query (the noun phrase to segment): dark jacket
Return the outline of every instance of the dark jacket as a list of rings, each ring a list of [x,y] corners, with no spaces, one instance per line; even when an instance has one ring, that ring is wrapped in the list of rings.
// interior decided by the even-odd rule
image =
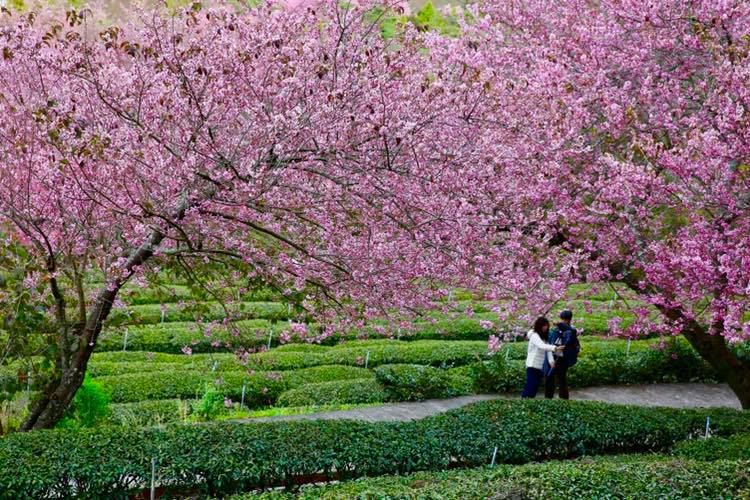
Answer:
[[[563,362],[569,367],[576,364],[578,355],[580,351],[580,344],[578,338],[578,334],[576,329],[566,323],[561,322],[549,333],[548,340],[548,344],[558,344],[558,339],[560,339],[560,343],[566,346],[562,353],[562,358],[557,358],[556,363]],[[545,357],[545,364],[543,370],[547,375],[551,370]]]

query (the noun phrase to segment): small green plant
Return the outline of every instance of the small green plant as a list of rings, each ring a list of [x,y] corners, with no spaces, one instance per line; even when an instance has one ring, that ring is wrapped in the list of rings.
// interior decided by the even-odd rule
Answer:
[[[20,392],[10,396],[7,396],[0,401],[0,435],[16,431],[28,414],[29,400],[29,394],[24,392]]]
[[[94,380],[87,375],[81,387],[77,392],[73,402],[66,416],[58,425],[58,427],[75,428],[85,428],[94,427],[100,424],[108,418],[110,414],[110,406],[111,398],[101,383]]]
[[[206,384],[203,396],[195,405],[193,409],[197,419],[204,421],[213,421],[226,412],[225,399],[222,393],[220,392],[215,384]]]
[[[412,21],[419,29],[426,30],[435,30],[445,35],[452,36],[456,36],[460,35],[460,29],[455,19],[451,16],[444,15],[440,10],[436,9],[431,0],[430,0],[412,17]]]

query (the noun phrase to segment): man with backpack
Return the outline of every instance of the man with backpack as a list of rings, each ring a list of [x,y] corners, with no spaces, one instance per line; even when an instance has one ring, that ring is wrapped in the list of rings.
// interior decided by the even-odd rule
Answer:
[[[567,381],[567,372],[570,367],[576,364],[578,355],[580,351],[580,343],[578,339],[578,332],[571,324],[573,315],[570,310],[563,310],[560,314],[561,321],[556,326],[549,334],[548,343],[556,345],[563,345],[564,349],[560,352],[554,354],[554,361],[550,363],[545,359],[545,364],[543,370],[546,376],[545,385],[545,397],[551,400],[554,396],[556,384],[559,389],[559,397],[562,399],[569,399],[569,393]]]

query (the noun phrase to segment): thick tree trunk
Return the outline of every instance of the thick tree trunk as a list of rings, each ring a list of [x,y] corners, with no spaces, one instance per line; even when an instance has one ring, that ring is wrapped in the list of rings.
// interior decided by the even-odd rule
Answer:
[[[58,378],[52,380],[44,387],[42,396],[32,407],[29,415],[21,426],[22,431],[54,427],[63,417],[84,379],[88,363],[103,325],[109,314],[115,299],[121,287],[125,284],[136,267],[141,265],[151,257],[155,249],[164,237],[161,232],[155,230],[145,242],[131,256],[125,266],[127,272],[124,277],[110,283],[100,291],[81,331],[76,333],[78,340],[74,351],[70,353],[69,365],[63,368]],[[184,214],[184,207],[178,215]]]
[[[103,325],[111,310],[113,301],[123,283],[107,287],[100,291],[95,304],[82,330],[77,334],[78,340],[75,351],[70,354],[70,363],[63,369],[58,378],[52,380],[44,387],[42,397],[34,404],[28,417],[21,427],[23,431],[35,429],[50,428],[62,419],[84,379],[88,362],[96,344],[97,339]]]
[[[707,332],[706,328],[694,322],[690,322],[683,332],[683,335],[703,358],[725,379],[740,401],[743,409],[750,409],[750,364],[738,358],[728,347],[723,336],[718,334],[712,335]]]
[[[65,373],[61,378],[51,381],[44,387],[42,397],[35,403],[28,417],[21,427],[22,432],[34,429],[51,428],[62,419],[73,398],[83,382],[83,375],[76,377],[76,372],[71,369]],[[85,370],[81,373],[85,374]]]
[[[663,315],[672,321],[683,324],[682,334],[703,359],[707,361],[728,384],[738,398],[743,409],[750,409],[750,363],[739,359],[729,348],[723,336],[719,333],[711,334],[706,327],[691,318],[687,318],[680,307],[657,307]],[[659,294],[658,290],[645,290],[640,286],[638,281],[632,274],[627,272],[624,265],[620,263],[610,265],[610,271],[613,276],[623,276],[623,280],[630,289],[641,295]],[[714,330],[720,333],[723,329],[723,324],[714,324]]]

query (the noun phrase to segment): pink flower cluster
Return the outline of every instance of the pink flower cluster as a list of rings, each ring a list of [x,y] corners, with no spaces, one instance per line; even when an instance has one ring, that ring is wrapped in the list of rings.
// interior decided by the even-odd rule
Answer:
[[[494,335],[490,335],[488,341],[488,354],[494,354],[499,352],[502,346],[502,341],[499,337]]]

